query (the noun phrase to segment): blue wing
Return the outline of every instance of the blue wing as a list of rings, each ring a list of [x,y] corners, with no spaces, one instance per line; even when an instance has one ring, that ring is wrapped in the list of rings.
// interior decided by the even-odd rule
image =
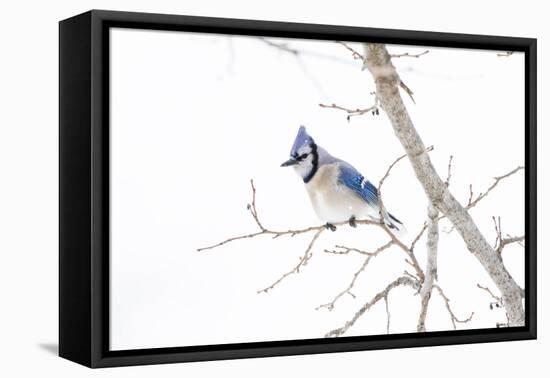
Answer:
[[[377,188],[360,173],[352,166],[344,162],[340,163],[340,172],[338,178],[338,182],[346,186],[357,194],[365,201],[371,205],[376,206],[379,204]]]

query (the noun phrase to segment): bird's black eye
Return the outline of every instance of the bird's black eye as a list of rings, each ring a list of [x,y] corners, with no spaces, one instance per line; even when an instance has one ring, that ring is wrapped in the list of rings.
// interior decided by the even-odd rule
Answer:
[[[305,153],[301,155],[298,157],[298,160],[302,160],[306,158],[306,157],[309,155]]]

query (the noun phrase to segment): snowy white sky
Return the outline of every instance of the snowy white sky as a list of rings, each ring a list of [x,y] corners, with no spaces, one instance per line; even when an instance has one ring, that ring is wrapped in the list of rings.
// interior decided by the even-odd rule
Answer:
[[[380,231],[364,228],[321,234],[312,259],[297,275],[292,275],[267,294],[256,294],[294,266],[309,242],[310,235],[272,240],[268,237],[239,241],[201,254],[195,249],[257,229],[245,208],[250,199],[249,179],[255,179],[260,217],[267,227],[278,229],[296,228],[318,224],[301,181],[292,170],[278,167],[286,159],[299,125],[304,124],[317,143],[333,154],[349,162],[376,184],[394,159],[404,153],[385,115],[355,117],[348,124],[342,112],[318,107],[318,103],[333,103],[352,108],[372,105],[373,79],[343,47],[332,42],[270,39],[306,52],[299,57],[276,49],[255,38],[122,29],[111,30],[111,350],[292,339],[316,338],[344,324],[362,304],[408,268],[402,251],[394,247],[373,260],[356,282],[355,299],[345,295],[331,312],[314,309],[345,289],[363,260],[361,256],[326,255],[322,250],[340,243],[371,251],[386,241]],[[430,52],[420,58],[393,59],[402,78],[415,93],[416,105],[404,98],[411,116],[426,145],[436,146],[430,156],[441,175],[445,177],[450,153],[454,156],[451,190],[462,202],[467,201],[470,183],[477,193],[492,184],[492,178],[524,164],[524,61],[522,53],[501,59],[494,51],[430,48]],[[460,328],[488,328],[506,320],[503,310],[489,310],[490,297],[476,286],[477,282],[498,292],[477,260],[467,251],[457,233],[440,234],[439,280],[459,318],[475,312],[473,320]],[[524,229],[524,177],[522,171],[505,181],[470,213],[490,242],[496,238],[491,216],[501,216],[504,234],[521,235]],[[408,227],[407,243],[415,236],[426,218],[426,198],[407,160],[397,165],[384,185],[384,204]],[[389,299],[392,333],[415,332],[420,299],[409,288],[394,289]],[[383,301],[366,313],[346,335],[366,335],[386,333],[386,314]],[[429,331],[453,329],[440,296],[433,294],[426,323]],[[521,286],[524,282],[524,250],[515,244],[504,251],[505,264]],[[425,47],[387,46],[391,53],[425,51]],[[415,253],[424,267],[426,250],[422,239]],[[440,227],[449,229],[447,220]]]

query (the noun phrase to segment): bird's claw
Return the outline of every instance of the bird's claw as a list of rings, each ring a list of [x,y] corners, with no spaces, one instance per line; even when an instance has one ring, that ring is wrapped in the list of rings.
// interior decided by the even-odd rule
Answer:
[[[350,217],[348,222],[351,227],[356,228],[357,226],[356,220],[355,216],[351,216],[353,217]]]
[[[336,226],[335,226],[332,224],[327,222],[325,225],[325,228],[331,230],[332,232],[336,231]]]

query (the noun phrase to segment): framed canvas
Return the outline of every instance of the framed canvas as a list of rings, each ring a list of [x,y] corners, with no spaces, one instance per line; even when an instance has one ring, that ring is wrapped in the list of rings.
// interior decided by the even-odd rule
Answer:
[[[226,19],[94,10],[60,22],[60,160],[59,353],[63,357],[90,367],[100,367],[532,339],[536,337],[536,39]]]

